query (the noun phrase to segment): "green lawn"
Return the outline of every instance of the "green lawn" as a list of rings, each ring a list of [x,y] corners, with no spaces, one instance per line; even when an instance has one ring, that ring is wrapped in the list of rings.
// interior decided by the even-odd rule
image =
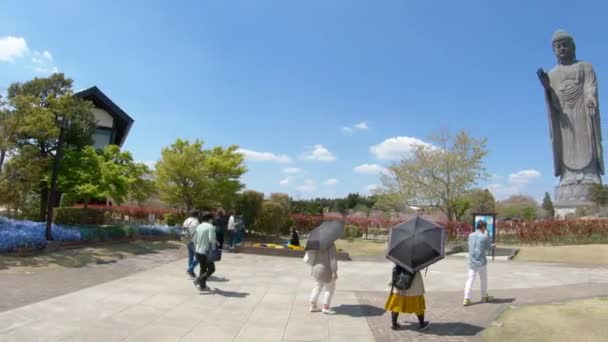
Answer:
[[[520,251],[514,260],[518,261],[554,262],[561,263],[588,264],[608,264],[608,244],[592,244],[588,245],[554,246],[528,246],[518,247]]]
[[[608,298],[596,298],[568,302],[564,304],[555,304],[528,306],[515,309],[508,309],[496,320],[503,324],[500,326],[491,326],[482,332],[483,341],[517,342],[522,341],[581,341],[605,341],[608,334]]]

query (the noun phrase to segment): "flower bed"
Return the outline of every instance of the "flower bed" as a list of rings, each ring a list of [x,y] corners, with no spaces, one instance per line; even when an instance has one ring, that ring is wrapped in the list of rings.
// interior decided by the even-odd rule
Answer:
[[[67,226],[54,224],[52,227],[52,234],[53,240],[65,242],[65,246],[77,246],[86,244],[91,242],[112,241],[128,241],[139,238],[148,239],[160,239],[165,240],[178,238],[178,232],[176,228],[163,226]],[[47,245],[46,236],[46,224],[43,222],[21,221],[0,217],[0,253],[15,251],[20,248],[24,249],[42,249]]]
[[[247,253],[261,255],[277,256],[296,257],[302,258],[305,253],[304,247],[299,246],[287,245],[270,244],[246,242],[235,247],[234,252],[239,253]],[[350,261],[351,259],[348,253],[341,250],[339,250],[337,254],[337,260]]]

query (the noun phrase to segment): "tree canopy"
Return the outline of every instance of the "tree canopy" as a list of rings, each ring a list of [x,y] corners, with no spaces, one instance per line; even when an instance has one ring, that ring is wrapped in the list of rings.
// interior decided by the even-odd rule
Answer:
[[[412,152],[412,156],[390,166],[388,174],[382,176],[382,184],[381,195],[391,201],[385,201],[394,205],[402,203],[409,207],[430,208],[438,208],[451,220],[455,220],[458,209],[462,206],[461,199],[473,186],[486,177],[483,159],[487,154],[486,139],[473,139],[465,131],[461,131],[453,137],[448,131],[431,138],[432,144],[422,144],[415,146]]]

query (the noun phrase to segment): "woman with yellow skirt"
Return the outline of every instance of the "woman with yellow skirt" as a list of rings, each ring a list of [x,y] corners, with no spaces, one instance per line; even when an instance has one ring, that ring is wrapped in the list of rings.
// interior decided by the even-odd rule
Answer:
[[[397,264],[393,271],[393,278],[391,282],[392,287],[389,296],[385,305],[385,309],[391,312],[391,329],[398,330],[401,326],[397,321],[399,313],[411,313],[417,316],[419,323],[417,330],[421,331],[426,330],[429,326],[430,322],[424,320],[424,316],[426,308],[424,293],[425,293],[423,281],[420,272],[417,272],[413,275]],[[400,275],[409,278],[409,284],[405,284],[397,279]]]

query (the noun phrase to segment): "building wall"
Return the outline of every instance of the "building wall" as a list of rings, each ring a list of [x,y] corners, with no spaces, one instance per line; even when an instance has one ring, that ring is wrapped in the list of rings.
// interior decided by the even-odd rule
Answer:
[[[99,127],[103,127],[112,128],[113,126],[113,119],[111,115],[104,110],[99,108],[93,108],[92,111],[97,122],[97,126]]]

